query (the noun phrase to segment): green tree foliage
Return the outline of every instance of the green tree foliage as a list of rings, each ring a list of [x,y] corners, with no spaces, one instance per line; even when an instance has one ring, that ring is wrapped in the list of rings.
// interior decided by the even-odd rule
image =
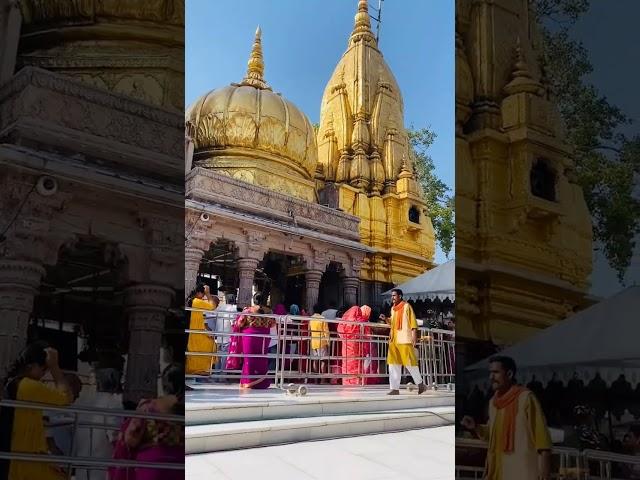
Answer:
[[[556,104],[564,121],[568,136],[567,140],[575,150],[575,179],[583,188],[586,201],[592,215],[595,241],[600,245],[610,264],[617,272],[621,282],[630,263],[635,245],[634,238],[640,231],[640,201],[634,197],[634,179],[640,172],[640,136],[629,137],[621,132],[621,127],[632,123],[621,109],[611,104],[585,77],[593,70],[588,53],[582,44],[571,38],[570,29],[574,22],[589,9],[589,0],[530,0],[542,27],[543,45],[541,61]]]
[[[433,160],[428,153],[428,149],[436,138],[436,133],[426,128],[416,129],[412,126],[407,131],[412,150],[413,162],[417,175],[417,179],[423,190],[423,195],[429,209],[429,214],[435,231],[436,241],[448,259],[452,249],[455,236],[455,219],[454,198],[449,187],[443,181],[437,177]]]

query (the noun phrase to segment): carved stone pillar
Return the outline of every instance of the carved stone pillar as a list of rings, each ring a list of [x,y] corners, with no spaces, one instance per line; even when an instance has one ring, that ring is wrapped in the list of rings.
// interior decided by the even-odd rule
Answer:
[[[239,290],[237,300],[237,305],[242,308],[252,305],[252,294],[255,272],[258,264],[258,260],[253,258],[242,258],[238,260]]]
[[[305,272],[305,282],[306,288],[305,303],[304,307],[308,313],[314,306],[315,306],[318,300],[320,285],[323,273],[322,271],[318,270],[309,270]]]
[[[372,300],[371,298],[372,307],[379,307],[383,304],[382,299],[382,283],[380,282],[373,282],[372,289]]]
[[[160,360],[162,337],[168,308],[174,295],[174,291],[170,288],[162,286],[149,284],[138,284],[125,289],[125,304],[127,315],[129,319],[129,348],[124,399],[133,402],[138,402],[141,398],[157,396],[158,376],[160,372]]]
[[[345,306],[349,307],[357,305],[359,284],[359,279],[356,277],[344,277],[343,280],[344,298]]]
[[[33,308],[34,298],[38,291],[41,280],[45,272],[43,266],[36,262],[12,260],[0,260],[0,367],[2,374],[19,353],[26,346],[28,324]]]
[[[204,254],[203,250],[196,248],[191,248],[187,247],[185,250],[185,299],[192,292],[196,285],[197,277],[201,260]]]

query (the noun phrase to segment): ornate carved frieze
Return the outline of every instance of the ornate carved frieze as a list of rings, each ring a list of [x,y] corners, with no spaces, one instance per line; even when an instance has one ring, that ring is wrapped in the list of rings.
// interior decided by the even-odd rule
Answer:
[[[313,229],[317,231],[352,240],[359,240],[358,218],[330,208],[307,202],[238,180],[202,168],[196,167],[187,176],[186,197],[192,199],[210,203],[217,203],[231,207],[236,211],[242,211],[289,222],[294,225]]]
[[[118,160],[138,170],[148,169],[152,173],[160,172],[167,176],[180,175],[184,168],[183,120],[182,116],[121,95],[90,86],[61,75],[34,68],[25,68],[0,89],[0,129],[4,136],[16,141],[20,139],[38,143],[42,148],[45,141],[58,148],[68,146],[69,138],[80,137],[89,146],[82,152],[91,151],[95,156],[104,155],[107,161],[113,162],[115,157],[104,152],[117,152],[124,160]],[[154,154],[147,153],[147,163],[141,163],[141,154],[145,150]]]
[[[174,25],[184,25],[184,0],[113,0],[20,0],[19,5],[27,28],[43,24],[49,27],[53,25],[76,25],[80,22],[85,25],[89,22],[97,22],[100,17],[139,20],[150,22],[164,22]]]

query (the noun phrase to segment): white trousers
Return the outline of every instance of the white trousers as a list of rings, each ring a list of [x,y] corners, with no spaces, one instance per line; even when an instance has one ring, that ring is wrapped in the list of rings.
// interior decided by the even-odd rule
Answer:
[[[403,365],[389,365],[390,381],[390,386],[391,390],[399,390],[402,374]],[[411,375],[415,385],[419,385],[423,382],[420,371],[418,366],[407,366],[405,367]]]

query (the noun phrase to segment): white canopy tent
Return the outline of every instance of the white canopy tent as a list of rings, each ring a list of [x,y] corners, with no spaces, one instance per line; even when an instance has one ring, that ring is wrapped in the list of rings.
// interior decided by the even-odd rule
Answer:
[[[607,382],[614,380],[622,372],[634,383],[640,382],[640,346],[638,342],[640,335],[640,286],[626,288],[621,292],[542,331],[529,339],[505,349],[499,354],[511,357],[515,360],[519,371],[535,373],[542,381],[554,371],[561,377],[567,378],[575,372],[589,377],[595,371],[599,371]],[[465,368],[473,376],[487,377],[488,358]]]
[[[396,287],[403,291],[403,298],[406,300],[420,300],[440,298],[442,300],[448,298],[452,301],[455,301],[455,261],[452,259]],[[381,295],[386,298],[390,296],[392,290],[388,290]]]

